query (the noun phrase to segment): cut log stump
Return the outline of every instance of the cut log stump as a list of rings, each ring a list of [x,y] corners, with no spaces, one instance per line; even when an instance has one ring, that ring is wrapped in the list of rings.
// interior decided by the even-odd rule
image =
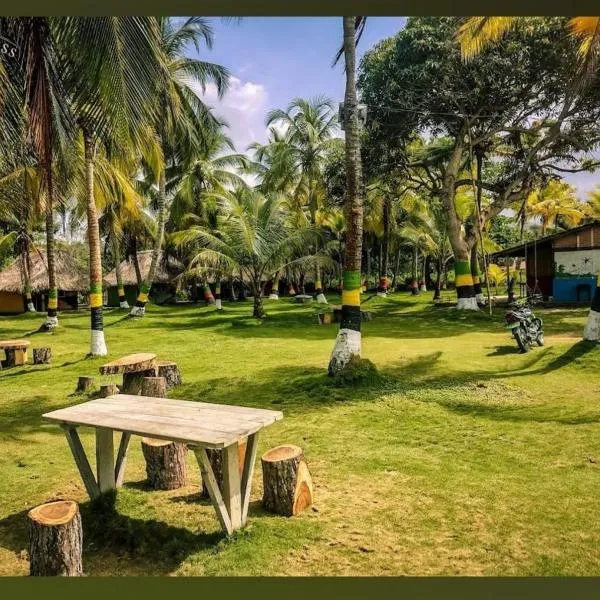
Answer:
[[[144,396],[166,398],[166,381],[165,377],[159,377],[145,377],[142,381],[141,395]]]
[[[77,503],[72,501],[56,501],[41,505],[28,512],[30,540],[30,576],[82,576],[82,526],[80,513]]]
[[[33,348],[33,364],[49,364],[51,361],[51,347],[41,347],[39,348]]]
[[[88,376],[80,376],[77,383],[76,392],[84,392],[90,390],[94,385],[94,377]]]
[[[206,451],[214,473],[219,488],[222,494],[223,492],[223,450],[207,448]],[[238,456],[240,477],[242,475],[245,461],[245,457],[247,444],[246,440],[238,443]],[[201,497],[206,498],[210,498],[209,493],[204,481],[202,481]]]
[[[151,488],[158,490],[171,490],[186,486],[187,474],[186,458],[187,450],[186,444],[150,438],[142,438],[142,449],[145,460],[148,483]]]
[[[127,372],[123,374],[122,394],[140,395],[144,378],[149,377],[156,377],[157,373],[156,367],[153,367],[146,370],[135,372]]]
[[[118,385],[113,383],[105,384],[100,386],[100,396],[105,398],[114,395],[119,394],[119,389]]]
[[[323,325],[326,324],[331,324],[333,321],[333,314],[331,313],[318,313],[317,317],[318,319],[319,324]]]
[[[166,383],[167,389],[181,384],[182,380],[181,374],[178,366],[176,362],[170,361],[157,361],[158,372],[158,376],[166,378]]]
[[[286,516],[294,516],[313,504],[313,488],[312,479],[301,448],[294,445],[283,445],[272,449],[263,455],[261,459],[263,476],[263,506],[267,511]]]

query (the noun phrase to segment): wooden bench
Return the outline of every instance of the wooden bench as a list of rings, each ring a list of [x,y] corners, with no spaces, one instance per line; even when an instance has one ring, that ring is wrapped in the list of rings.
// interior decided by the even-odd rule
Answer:
[[[127,451],[131,434],[187,444],[194,452],[222,529],[229,534],[246,524],[253,472],[256,456],[258,435],[261,429],[284,417],[280,411],[198,402],[120,394],[94,400],[44,414],[42,419],[59,424],[64,430],[77,466],[87,491],[92,499],[117,489],[123,482]],[[96,460],[97,474],[95,478],[77,432],[79,426],[93,427],[96,431]],[[219,448],[223,450],[223,491],[221,492],[207,454],[207,448]],[[240,469],[238,442],[247,440],[243,469]],[[113,433],[122,432],[117,453],[115,458]]]
[[[24,365],[28,362],[28,355],[27,350],[30,345],[30,341],[26,340],[19,339],[15,340],[10,340],[0,341],[0,349],[5,350],[6,358],[4,365],[8,367]]]
[[[123,374],[122,390],[127,393],[138,394],[140,393],[144,377],[157,376],[158,367],[155,354],[149,353],[137,353],[122,357],[101,366],[99,369],[101,375]]]

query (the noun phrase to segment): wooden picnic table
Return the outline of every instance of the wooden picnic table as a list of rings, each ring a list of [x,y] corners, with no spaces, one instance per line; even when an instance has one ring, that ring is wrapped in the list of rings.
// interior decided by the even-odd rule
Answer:
[[[256,457],[258,435],[261,429],[284,417],[280,411],[199,402],[119,394],[86,402],[81,404],[44,414],[43,419],[60,424],[63,428],[86,489],[92,499],[119,487],[123,480],[128,445],[132,434],[184,443],[194,451],[205,484],[223,530],[229,534],[246,524],[253,471]],[[95,478],[82,446],[77,430],[79,426],[95,427],[96,433],[96,457],[97,477]],[[219,488],[205,448],[219,448],[223,450],[223,494]],[[247,440],[243,471],[240,475],[238,442]],[[115,460],[113,431],[122,432],[117,455]]]
[[[101,366],[99,369],[101,375],[137,372],[154,368],[156,365],[156,355],[151,353],[138,353],[128,355],[112,361]]]
[[[7,361],[12,366],[17,366],[25,364],[28,360],[27,349],[30,345],[30,341],[21,339],[9,340],[0,341],[0,349],[5,350]]]

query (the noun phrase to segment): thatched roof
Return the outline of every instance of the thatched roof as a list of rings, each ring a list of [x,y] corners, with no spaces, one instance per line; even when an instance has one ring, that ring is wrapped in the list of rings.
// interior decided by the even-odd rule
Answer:
[[[87,269],[78,263],[71,253],[63,249],[56,249],[55,253],[56,269],[58,289],[64,291],[79,291],[86,292],[89,288],[89,275]],[[49,290],[46,251],[34,249],[31,253],[31,267],[30,280],[32,292],[36,293]],[[22,276],[22,260],[20,256],[10,265],[0,272],[0,291],[23,293],[24,287]]]
[[[183,266],[170,256],[167,262],[160,257],[158,263],[154,283],[176,284],[175,278],[184,271]],[[137,280],[135,268],[133,261],[125,260],[121,262],[121,268],[122,280],[124,285],[137,285]],[[140,271],[143,277],[148,273],[151,261],[152,251],[148,250],[139,252],[137,254]],[[117,286],[116,273],[114,269],[104,277],[104,284],[109,287]]]

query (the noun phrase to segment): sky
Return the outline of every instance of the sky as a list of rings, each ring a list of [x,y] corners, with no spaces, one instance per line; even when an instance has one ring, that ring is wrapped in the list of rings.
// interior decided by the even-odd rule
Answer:
[[[331,66],[336,53],[342,42],[342,17],[246,17],[237,21],[211,19],[214,35],[213,50],[202,49],[200,59],[226,66],[232,74],[229,90],[220,100],[213,85],[206,88],[205,102],[214,108],[217,115],[226,119],[229,124],[229,134],[239,152],[244,152],[251,142],[266,143],[269,132],[264,119],[268,111],[274,108],[286,108],[290,101],[297,97],[310,98],[323,95],[333,100],[335,104],[343,100],[345,79],[341,60],[335,68]],[[379,41],[395,34],[404,26],[405,17],[369,17],[358,48],[358,59]],[[571,174],[565,179],[576,186],[581,200],[600,180],[600,173]]]

